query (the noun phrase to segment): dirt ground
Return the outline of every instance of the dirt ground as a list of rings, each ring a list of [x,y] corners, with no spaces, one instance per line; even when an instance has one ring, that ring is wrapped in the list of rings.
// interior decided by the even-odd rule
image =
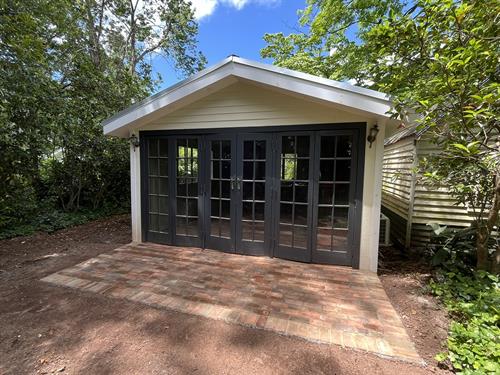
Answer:
[[[117,247],[130,241],[129,216],[118,216],[50,234],[37,234],[33,236],[0,241],[0,374],[62,373],[67,374],[334,374],[410,374],[447,373],[437,367],[432,357],[442,349],[442,342],[446,337],[447,317],[433,299],[424,293],[423,286],[428,274],[425,266],[389,251],[383,253],[382,283],[422,357],[429,365],[421,367],[339,347],[311,343],[300,339],[280,336],[271,332],[251,329],[166,310],[160,310],[143,305],[49,285],[39,281],[42,277]]]

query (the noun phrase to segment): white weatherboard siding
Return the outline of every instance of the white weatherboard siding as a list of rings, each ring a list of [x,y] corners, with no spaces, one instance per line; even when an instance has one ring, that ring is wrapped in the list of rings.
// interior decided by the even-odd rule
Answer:
[[[291,125],[329,123],[365,122],[367,118],[358,114],[353,114],[334,107],[303,100],[271,90],[247,83],[241,82],[232,85],[150,123],[140,129],[143,130],[222,128]]]
[[[417,138],[414,133],[385,146],[383,169],[383,183],[382,200],[385,212],[391,218],[391,236],[406,246],[415,248],[427,246],[432,230],[427,224],[433,222],[452,227],[468,227],[473,219],[470,211],[463,204],[457,204],[451,195],[449,189],[445,186],[426,185],[420,174],[416,173],[415,169],[421,159],[439,151],[437,147],[429,142],[424,134]]]

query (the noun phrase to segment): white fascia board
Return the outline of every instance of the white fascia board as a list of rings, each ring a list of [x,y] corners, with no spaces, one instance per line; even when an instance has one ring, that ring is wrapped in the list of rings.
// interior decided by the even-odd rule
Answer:
[[[392,109],[392,102],[387,99],[382,99],[376,98],[348,90],[331,86],[325,86],[324,84],[287,75],[271,74],[267,71],[244,65],[235,64],[234,73],[237,77],[261,83],[265,85],[288,91],[322,101],[327,102],[354,109],[378,117],[389,117],[388,111]]]
[[[231,75],[233,66],[227,63],[226,59],[222,63],[200,72],[194,76],[162,91],[157,94],[150,97],[129,107],[103,122],[104,135],[121,135],[126,132],[117,132],[118,130],[142,119],[167,106],[173,105],[188,96],[206,88],[218,82]]]
[[[235,57],[230,57],[215,65],[203,70],[189,78],[158,93],[120,112],[103,122],[104,134],[128,137],[128,128],[137,128],[156,118],[220,89],[240,78],[285,91],[290,93],[307,97],[319,101],[335,104],[349,110],[359,111],[372,117],[383,118],[389,118],[388,112],[392,107],[392,103],[388,96],[379,92],[303,73],[256,62]]]
[[[387,94],[377,91],[358,86],[356,86],[346,82],[337,81],[313,75],[293,70],[272,65],[258,62],[237,57],[233,57],[232,61],[238,64],[255,68],[288,76],[293,77],[331,87],[346,91],[353,92],[370,97],[387,101],[391,100]]]

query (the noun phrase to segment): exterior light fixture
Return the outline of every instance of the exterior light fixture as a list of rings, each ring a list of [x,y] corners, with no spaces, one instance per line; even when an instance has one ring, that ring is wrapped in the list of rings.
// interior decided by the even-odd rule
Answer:
[[[367,140],[369,143],[369,148],[371,148],[373,143],[376,139],[376,137],[379,131],[379,129],[377,124],[375,124],[369,131],[368,138],[367,136]]]
[[[128,139],[128,140],[133,147],[134,151],[135,151],[136,148],[140,146],[140,142],[138,137],[134,134],[132,134]]]

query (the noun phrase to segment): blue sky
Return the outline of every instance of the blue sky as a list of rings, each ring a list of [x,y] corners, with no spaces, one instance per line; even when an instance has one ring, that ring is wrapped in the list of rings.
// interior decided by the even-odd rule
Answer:
[[[210,66],[231,54],[235,54],[241,57],[259,61],[264,61],[260,56],[260,50],[266,45],[262,38],[265,33],[271,33],[282,32],[286,34],[292,33],[297,26],[297,10],[305,8],[305,0],[192,0],[199,26],[199,47],[206,57]],[[158,90],[163,89],[184,78],[173,70],[167,61],[161,57],[156,57],[153,62],[153,69],[162,75],[163,81]]]

